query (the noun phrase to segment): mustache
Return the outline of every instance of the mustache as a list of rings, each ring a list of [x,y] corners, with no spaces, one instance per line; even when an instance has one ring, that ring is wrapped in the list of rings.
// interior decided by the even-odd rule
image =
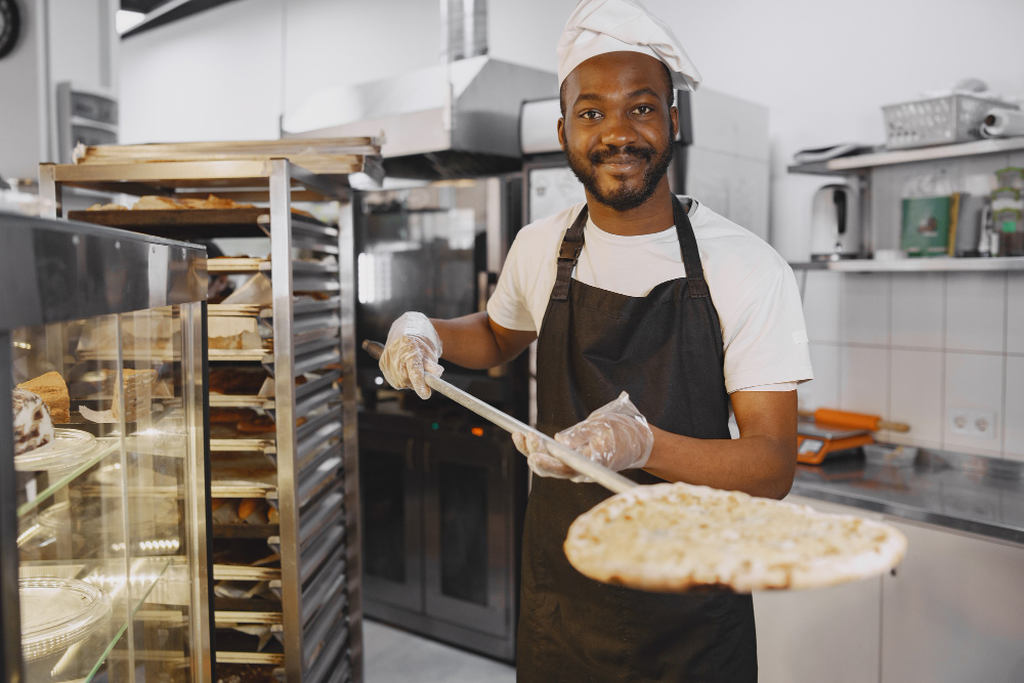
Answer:
[[[610,146],[605,149],[592,151],[588,156],[591,163],[596,164],[600,164],[614,158],[649,161],[653,159],[655,152],[651,147],[639,147],[631,145],[627,145],[622,147]]]

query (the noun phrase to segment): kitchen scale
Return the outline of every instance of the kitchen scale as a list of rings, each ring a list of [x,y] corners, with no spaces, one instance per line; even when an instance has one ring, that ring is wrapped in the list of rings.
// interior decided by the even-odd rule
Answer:
[[[826,424],[808,420],[799,420],[797,428],[797,461],[806,464],[821,464],[830,453],[837,453],[873,443],[874,439],[871,431],[867,429],[853,429],[845,427]]]

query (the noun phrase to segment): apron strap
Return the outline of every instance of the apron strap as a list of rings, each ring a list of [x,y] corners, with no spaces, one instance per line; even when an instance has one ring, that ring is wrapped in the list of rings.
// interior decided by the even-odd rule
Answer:
[[[686,275],[688,297],[693,298],[708,298],[709,293],[693,229],[686,212],[677,197],[672,195],[673,215]],[[588,215],[588,208],[585,203],[579,214],[565,233],[559,248],[556,279],[551,295],[552,300],[567,301],[571,274],[577,262],[584,243],[584,230]]]
[[[685,270],[687,283],[687,293],[690,298],[706,298],[710,296],[703,269],[694,233],[687,214],[676,196],[672,195],[674,221],[680,245],[682,258]]]
[[[571,273],[576,264],[584,243],[584,230],[588,215],[588,208],[585,203],[582,209],[573,223],[566,232],[560,245],[557,263],[557,271],[556,280],[551,295],[551,299],[561,301],[567,300]]]

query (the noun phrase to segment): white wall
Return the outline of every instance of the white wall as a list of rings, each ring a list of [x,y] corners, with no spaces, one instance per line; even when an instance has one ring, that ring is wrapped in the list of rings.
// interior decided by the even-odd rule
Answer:
[[[42,19],[38,6],[34,3],[19,7],[21,15],[21,34],[15,47],[0,63],[0,148],[0,176],[12,178],[37,178],[37,163],[47,151],[47,138],[39,112],[46,112],[45,92],[42,87],[45,77],[45,65],[42,46],[43,34],[40,28]]]
[[[328,87],[374,80],[444,61],[439,0],[388,0],[380,2],[367,2],[360,0],[289,0],[287,4],[284,55],[285,111],[302,125],[292,126],[297,130],[309,130],[338,123],[329,110],[340,108]]]
[[[109,92],[116,76],[114,71],[117,49],[113,26],[114,0],[33,0],[18,3],[21,21],[21,32],[15,49],[0,61],[0,175],[7,177],[37,179],[39,161],[56,161],[55,87],[62,81],[70,81],[79,88]]]
[[[127,143],[211,140],[273,139],[278,137],[278,118],[282,110],[282,0],[239,0],[121,41],[120,72],[121,141]]]

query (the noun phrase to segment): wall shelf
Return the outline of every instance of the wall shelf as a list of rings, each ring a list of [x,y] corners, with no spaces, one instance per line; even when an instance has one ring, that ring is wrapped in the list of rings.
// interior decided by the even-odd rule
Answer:
[[[1001,139],[987,139],[949,145],[943,145],[901,150],[889,150],[872,153],[837,158],[822,162],[790,165],[787,170],[791,173],[827,175],[845,174],[862,172],[877,167],[925,161],[936,161],[952,158],[1011,152],[1024,149],[1024,136]]]
[[[793,270],[819,270],[824,269],[845,272],[970,272],[984,271],[991,272],[1024,270],[1024,257],[936,257],[934,258],[910,258],[887,260],[863,259],[846,259],[835,261],[790,263]]]

